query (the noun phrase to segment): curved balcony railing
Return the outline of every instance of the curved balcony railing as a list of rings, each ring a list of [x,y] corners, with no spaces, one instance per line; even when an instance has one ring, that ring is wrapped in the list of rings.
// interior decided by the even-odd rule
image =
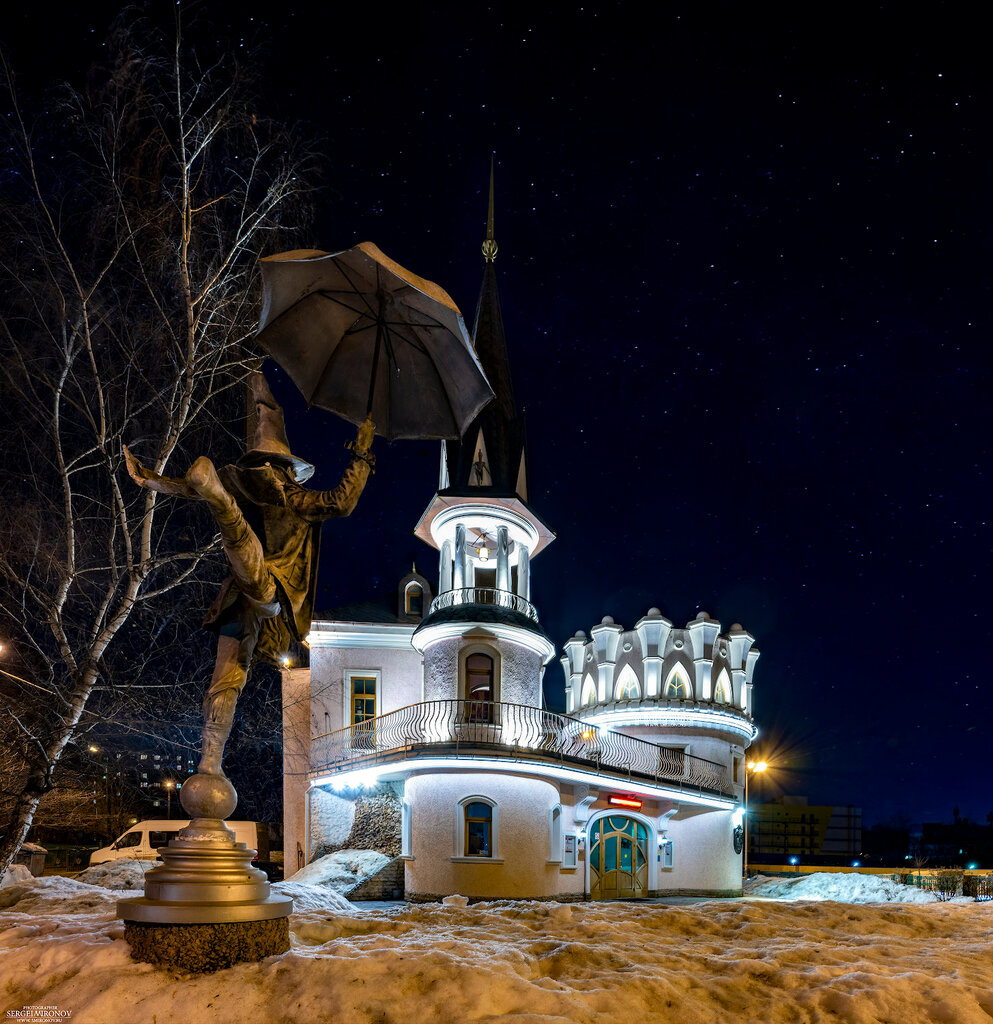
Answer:
[[[734,795],[727,766],[566,716],[525,705],[457,700],[436,700],[412,705],[359,724],[320,735],[312,740],[312,776],[338,772],[378,763],[442,755],[505,757],[509,759],[554,761],[600,774],[675,786],[686,790]]]
[[[435,597],[430,607],[430,613],[460,605],[471,604],[492,605],[514,611],[538,622],[537,611],[529,601],[513,592],[488,587],[456,588],[444,592]]]

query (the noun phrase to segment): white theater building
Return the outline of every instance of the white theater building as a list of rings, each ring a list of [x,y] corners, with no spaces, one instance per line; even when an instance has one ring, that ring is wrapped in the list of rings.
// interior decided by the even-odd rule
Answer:
[[[417,535],[439,553],[438,594],[415,571],[400,582],[396,607],[389,612],[365,606],[314,624],[309,640],[311,666],[284,674],[285,845],[287,873],[346,842],[362,808],[374,807],[386,830],[393,829],[407,899],[430,899],[458,892],[471,898],[601,899],[675,893],[727,895],[741,893],[744,751],[753,738],[752,677],[758,654],[751,635],[736,623],[726,630],[704,612],[679,629],[653,607],[629,630],[607,619],[565,642],[566,714],[557,714],[542,707],[542,675],[556,653],[530,600],[531,563],[555,537],[529,505],[523,433],[512,390],[490,246],[474,331],[474,346],[497,396],[468,430],[461,444],[443,445],[438,490],[417,526]]]

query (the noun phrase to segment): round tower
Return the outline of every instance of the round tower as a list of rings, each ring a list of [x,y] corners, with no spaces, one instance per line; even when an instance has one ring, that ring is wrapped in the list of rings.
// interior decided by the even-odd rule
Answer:
[[[496,396],[469,427],[460,442],[442,443],[438,491],[416,527],[415,534],[439,551],[439,592],[411,642],[424,656],[424,700],[468,700],[472,715],[491,714],[483,705],[506,703],[540,707],[542,674],[555,649],[541,627],[530,599],[531,561],[555,536],[527,503],[527,469],[524,426],[515,404],[494,266],[497,248],[493,233],[493,186],[491,173],[484,273],[473,332],[474,348]]]
[[[724,634],[720,623],[702,611],[683,628],[677,628],[653,607],[628,631],[608,616],[590,630],[589,640],[581,630],[565,644],[565,654],[561,657],[566,679],[567,713],[599,725],[648,740],[661,746],[675,747],[726,767],[740,795],[744,785],[744,751],[757,734],[752,715],[753,672],[759,655],[752,636],[737,622]]]

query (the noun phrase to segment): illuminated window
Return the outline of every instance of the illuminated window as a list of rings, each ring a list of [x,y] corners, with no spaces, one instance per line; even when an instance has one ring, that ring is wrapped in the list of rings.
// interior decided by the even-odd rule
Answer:
[[[641,695],[640,686],[636,675],[629,665],[625,665],[621,671],[615,691],[615,700],[635,700],[639,699]]]
[[[473,802],[464,805],[465,837],[464,856],[492,857],[492,807],[489,803]]]
[[[718,703],[730,703],[731,699],[731,686],[729,677],[726,669],[722,669],[717,681],[714,692],[714,701]]]
[[[691,695],[689,680],[684,669],[680,664],[675,664],[669,674],[664,688],[663,697],[673,699],[688,699]]]
[[[597,702],[597,693],[596,686],[591,676],[587,676],[584,681],[582,691],[581,703],[583,707],[592,705]]]
[[[492,714],[492,703],[494,695],[495,668],[493,658],[483,653],[469,654],[465,661],[466,695],[468,702],[468,714],[471,721],[490,721]]]
[[[352,675],[350,679],[351,687],[351,725],[359,725],[376,717],[376,689],[377,679],[373,676]]]
[[[423,614],[423,591],[421,586],[416,583],[412,583],[407,586],[405,593],[405,613],[409,615],[415,615],[419,616]]]

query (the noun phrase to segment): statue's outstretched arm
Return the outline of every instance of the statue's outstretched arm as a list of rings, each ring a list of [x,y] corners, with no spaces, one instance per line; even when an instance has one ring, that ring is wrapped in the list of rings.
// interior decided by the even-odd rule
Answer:
[[[375,426],[368,417],[358,430],[357,441],[349,444],[354,456],[338,487],[327,491],[308,491],[301,487],[286,492],[288,502],[302,518],[313,520],[347,516],[353,511],[374,467],[375,459],[370,452]]]
[[[185,497],[198,500],[202,496],[184,479],[179,479],[161,476],[157,473],[142,466],[125,445],[123,450],[127,471],[134,482],[141,487],[165,494]]]

